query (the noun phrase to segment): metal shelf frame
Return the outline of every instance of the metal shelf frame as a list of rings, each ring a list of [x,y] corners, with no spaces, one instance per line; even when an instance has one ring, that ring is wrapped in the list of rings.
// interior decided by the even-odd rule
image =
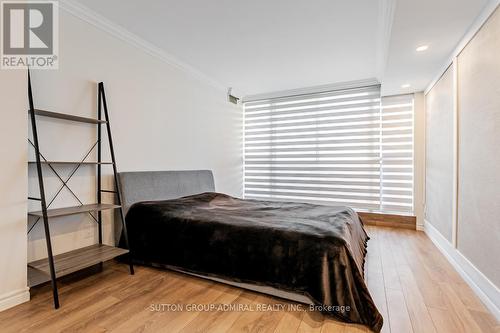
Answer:
[[[56,309],[60,307],[57,283],[58,277],[105,261],[124,254],[128,253],[128,257],[130,274],[134,274],[134,269],[128,241],[127,227],[126,227],[118,179],[114,149],[103,81],[98,84],[98,114],[96,119],[77,116],[36,109],[34,103],[30,72],[28,69],[28,86],[29,116],[32,129],[33,141],[28,140],[35,150],[35,161],[28,162],[36,166],[40,197],[31,196],[27,199],[41,202],[41,211],[27,213],[37,218],[33,225],[28,229],[28,233],[32,230],[39,220],[43,221],[48,258],[44,259],[29,264],[28,273],[34,275],[28,278],[30,285],[34,285],[34,281],[42,282],[51,281],[54,305]],[[48,117],[76,122],[87,123],[97,125],[97,140],[88,151],[80,162],[67,161],[49,161],[40,153],[36,116]],[[49,219],[53,218],[82,213],[88,213],[98,225],[98,243],[88,248],[79,249],[53,256]],[[68,183],[71,178],[82,165],[94,165],[97,169],[97,183],[96,204],[84,204],[69,187]],[[102,211],[108,209],[118,209],[126,250],[102,244]],[[43,165],[48,166],[62,184],[48,204],[44,185]],[[52,209],[48,208],[65,187],[78,200],[79,206]],[[111,165],[113,169],[113,177],[115,190],[102,189],[102,165]],[[112,162],[102,162],[102,130],[101,125],[106,125],[107,137]],[[74,166],[68,177],[64,180],[52,165],[67,166]],[[116,195],[116,204],[110,204],[102,203],[102,192]],[[85,160],[96,147],[97,149],[97,161],[93,162]],[[97,217],[91,213],[97,211]],[[44,280],[44,274],[48,277]]]

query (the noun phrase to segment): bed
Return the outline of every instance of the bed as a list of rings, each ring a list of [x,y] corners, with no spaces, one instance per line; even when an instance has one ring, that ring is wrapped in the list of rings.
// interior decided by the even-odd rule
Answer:
[[[315,309],[329,314],[345,322],[363,324],[378,332],[382,328],[383,320],[370,295],[364,280],[364,264],[368,237],[357,214],[351,208],[323,206],[302,203],[244,200],[215,192],[213,173],[207,170],[187,171],[125,172],[119,174],[120,188],[125,212],[132,258],[135,263],[165,268],[312,305]]]

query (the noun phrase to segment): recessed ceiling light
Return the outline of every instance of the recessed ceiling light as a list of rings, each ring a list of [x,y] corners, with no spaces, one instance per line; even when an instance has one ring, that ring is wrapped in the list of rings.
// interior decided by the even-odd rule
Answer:
[[[425,51],[430,47],[427,45],[423,45],[416,48],[417,53],[418,52],[422,52]]]
[[[404,84],[400,87],[405,89],[407,88],[410,88],[410,84]]]

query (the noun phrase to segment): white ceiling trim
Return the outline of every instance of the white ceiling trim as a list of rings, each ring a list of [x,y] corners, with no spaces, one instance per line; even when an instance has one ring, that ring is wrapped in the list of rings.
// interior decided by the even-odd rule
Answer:
[[[430,83],[425,90],[424,93],[426,96],[428,93],[440,79],[456,58],[475,36],[487,21],[494,12],[500,5],[500,0],[490,0],[486,6],[483,9],[479,15],[469,28],[465,34],[456,47],[447,59],[434,79]]]
[[[226,92],[227,88],[222,84],[189,65],[181,61],[168,53],[136,35],[85,6],[73,0],[59,0],[59,7],[65,11],[86,22],[114,36],[158,59],[186,73],[200,81],[219,90]]]
[[[390,42],[393,23],[396,5],[396,0],[380,0],[379,4],[378,31],[378,38],[376,58],[377,74],[378,80],[382,83],[388,60],[390,43]]]
[[[242,99],[243,102],[247,102],[261,100],[276,98],[286,97],[309,94],[326,92],[338,90],[357,88],[376,85],[380,85],[380,82],[375,78],[370,78],[370,79],[351,81],[338,83],[298,89],[287,90],[269,93],[252,95],[244,96]]]

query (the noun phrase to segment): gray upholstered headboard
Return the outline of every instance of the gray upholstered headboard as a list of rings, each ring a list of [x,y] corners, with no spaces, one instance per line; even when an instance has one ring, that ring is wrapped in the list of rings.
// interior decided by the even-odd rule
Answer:
[[[118,174],[123,205],[125,214],[133,203],[142,201],[155,200],[164,200],[178,198],[184,196],[207,192],[215,192],[214,178],[211,170],[190,170],[186,171],[182,171],[155,171],[133,172],[122,172]]]

